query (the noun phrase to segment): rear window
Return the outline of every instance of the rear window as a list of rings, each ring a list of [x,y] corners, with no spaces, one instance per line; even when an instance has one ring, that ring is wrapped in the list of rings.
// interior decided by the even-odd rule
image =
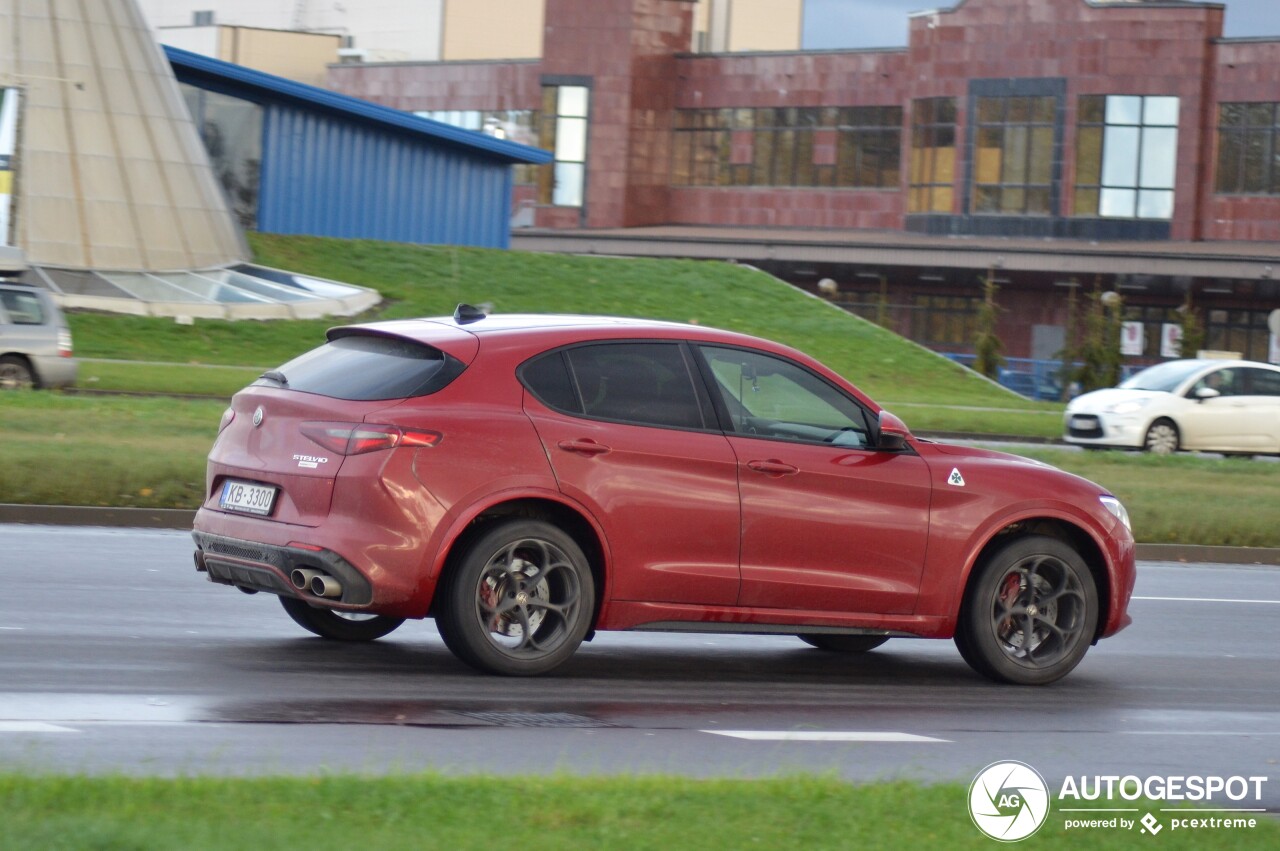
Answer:
[[[19,325],[42,325],[46,323],[44,307],[36,294],[6,290],[0,290],[0,301],[11,323]]]
[[[461,362],[430,346],[392,337],[362,335],[337,338],[268,373],[254,384],[266,386],[285,386],[291,390],[356,401],[388,400],[424,396],[439,391],[460,374],[465,367]]]

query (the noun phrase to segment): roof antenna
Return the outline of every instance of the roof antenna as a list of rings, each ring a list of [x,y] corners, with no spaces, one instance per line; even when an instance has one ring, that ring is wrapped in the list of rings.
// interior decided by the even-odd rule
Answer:
[[[456,308],[453,315],[454,320],[459,324],[467,324],[481,320],[485,318],[487,314],[481,308],[465,303],[459,303]]]

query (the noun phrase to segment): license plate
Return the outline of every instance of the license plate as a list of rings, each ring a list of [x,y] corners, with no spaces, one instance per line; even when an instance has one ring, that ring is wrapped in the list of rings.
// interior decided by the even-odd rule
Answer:
[[[277,492],[277,488],[233,480],[227,480],[224,484],[219,501],[220,507],[225,510],[262,515],[267,515],[271,512]]]
[[[1097,426],[1097,418],[1092,416],[1076,416],[1072,418],[1071,425],[1077,428],[1093,428]]]

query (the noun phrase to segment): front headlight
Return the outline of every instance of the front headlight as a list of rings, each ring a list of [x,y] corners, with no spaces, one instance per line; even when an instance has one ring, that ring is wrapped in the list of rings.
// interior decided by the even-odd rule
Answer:
[[[1104,408],[1104,412],[1124,415],[1134,413],[1145,407],[1152,400],[1144,398],[1120,402]]]
[[[1120,501],[1116,498],[1112,496],[1100,496],[1099,499],[1104,508],[1124,524],[1131,533],[1132,529],[1128,512]]]

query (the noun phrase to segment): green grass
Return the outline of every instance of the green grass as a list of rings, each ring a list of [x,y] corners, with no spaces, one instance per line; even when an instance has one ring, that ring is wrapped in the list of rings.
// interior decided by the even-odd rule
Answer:
[[[0,775],[0,819],[9,851],[59,851],[63,849],[161,849],[298,848],[343,851],[352,847],[388,849],[487,849],[525,843],[541,849],[707,849],[817,849],[908,848],[989,849],[994,845],[970,823],[964,786],[956,784],[927,786],[903,782],[856,786],[829,778],[800,777],[749,781],[648,777],[445,778],[429,775],[378,777],[136,779]],[[1234,849],[1275,848],[1280,841],[1280,826],[1264,819],[1252,830],[1178,833],[1167,829],[1157,839],[1161,848]],[[1127,831],[1065,831],[1061,814],[1053,813],[1038,833],[1019,845],[1030,848],[1128,849],[1152,840]]]
[[[816,356],[874,397],[903,402],[939,402],[1034,410],[1036,405],[989,383],[972,373],[889,332],[752,269],[722,262],[610,258],[249,234],[258,263],[376,288],[384,296],[384,303],[358,320],[450,314],[458,302],[491,303],[497,312],[553,312],[613,314],[700,323],[776,339]],[[159,318],[73,313],[69,318],[80,357],[206,364],[274,366],[322,342],[325,328],[351,321],[343,319],[270,322],[201,320],[190,326]]]
[[[256,379],[267,367],[220,366],[81,359],[77,387],[93,391],[172,393],[213,396],[228,399],[236,392]]]
[[[68,396],[38,392],[0,394],[0,503],[197,508],[204,486],[205,458],[214,439],[225,402]]]

